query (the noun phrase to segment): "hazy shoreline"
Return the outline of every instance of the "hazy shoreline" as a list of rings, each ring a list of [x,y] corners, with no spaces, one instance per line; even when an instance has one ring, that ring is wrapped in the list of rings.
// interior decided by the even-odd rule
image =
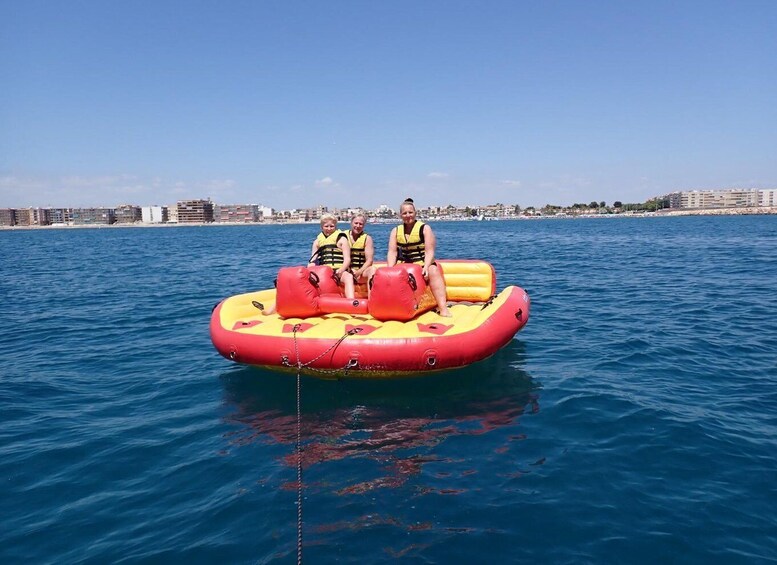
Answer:
[[[752,215],[777,215],[777,207],[745,207],[736,209],[728,208],[673,210],[662,210],[655,212],[642,212],[634,213],[628,212],[613,214],[582,214],[576,215],[560,214],[552,216],[525,216],[487,217],[482,221],[520,221],[628,218],[663,217],[696,216],[712,215],[716,216],[725,215],[747,216]],[[289,222],[268,221],[264,222],[218,222],[196,223],[145,223],[81,224],[77,225],[67,224],[16,226],[0,226],[0,230],[13,230],[88,229],[150,228],[203,227],[232,226],[251,226],[262,227],[292,225],[319,224],[318,219],[309,221]],[[419,218],[427,222],[440,221],[478,221],[478,218],[438,217],[434,218]],[[371,224],[389,224],[400,223],[399,219],[390,220],[372,221]],[[338,223],[347,223],[343,221]]]

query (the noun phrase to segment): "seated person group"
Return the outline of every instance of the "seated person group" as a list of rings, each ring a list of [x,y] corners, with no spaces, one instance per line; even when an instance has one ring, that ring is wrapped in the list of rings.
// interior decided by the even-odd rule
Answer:
[[[353,299],[356,295],[365,296],[369,294],[369,283],[376,270],[374,263],[374,245],[372,237],[364,231],[367,218],[361,213],[352,217],[350,230],[337,230],[337,220],[332,214],[325,214],[320,221],[321,231],[313,242],[309,265],[330,265],[345,297]],[[394,227],[390,234],[387,256],[387,266],[391,267],[399,263],[415,263],[422,267],[422,274],[428,282],[437,305],[440,316],[450,317],[446,299],[446,289],[442,271],[434,260],[436,243],[435,235],[429,225],[416,219],[416,210],[412,199],[407,198],[400,206],[401,225]],[[265,315],[275,312],[274,306],[264,310]]]

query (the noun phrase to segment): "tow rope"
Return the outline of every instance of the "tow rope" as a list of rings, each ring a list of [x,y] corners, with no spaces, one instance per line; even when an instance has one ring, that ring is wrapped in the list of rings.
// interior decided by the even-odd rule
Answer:
[[[297,564],[301,565],[302,561],[302,499],[302,461],[301,438],[301,370],[298,367],[296,379],[296,441],[297,463]]]
[[[302,561],[303,538],[302,533],[303,519],[302,504],[303,500],[302,493],[303,488],[302,477],[301,417],[301,379],[302,369],[328,374],[333,374],[342,371],[347,375],[348,370],[357,366],[359,361],[352,359],[341,369],[330,370],[314,369],[310,365],[334,349],[349,336],[361,332],[362,328],[353,328],[349,330],[325,351],[307,363],[301,363],[297,341],[297,332],[302,324],[296,324],[293,328],[293,334],[296,363],[292,364],[286,356],[282,356],[282,363],[289,367],[296,367],[296,444],[297,466],[297,564],[301,565]]]

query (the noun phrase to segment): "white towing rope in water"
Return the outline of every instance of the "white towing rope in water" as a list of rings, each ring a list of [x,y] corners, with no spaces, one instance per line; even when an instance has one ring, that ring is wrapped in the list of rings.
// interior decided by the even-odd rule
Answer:
[[[301,440],[301,368],[298,368],[297,372],[296,401],[296,441],[297,463],[297,564],[301,565],[302,561],[302,463]]]
[[[320,373],[331,374],[343,371],[347,375],[349,369],[356,365],[355,360],[351,360],[343,369],[329,371],[310,367],[310,365],[334,349],[349,336],[360,332],[362,328],[354,328],[348,331],[331,346],[317,357],[306,363],[301,362],[297,341],[297,333],[301,325],[296,323],[293,329],[294,347],[297,360],[296,365],[297,370],[296,379],[296,443],[297,465],[297,564],[301,565],[302,561],[302,487],[302,459],[301,436],[301,374],[303,368]],[[282,362],[285,366],[294,367],[287,358],[283,358]]]

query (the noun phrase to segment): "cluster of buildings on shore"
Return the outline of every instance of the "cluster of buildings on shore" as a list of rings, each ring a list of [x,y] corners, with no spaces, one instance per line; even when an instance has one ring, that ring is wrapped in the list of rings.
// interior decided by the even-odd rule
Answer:
[[[357,212],[364,213],[374,218],[390,218],[396,216],[395,212],[386,206],[380,206],[377,210],[368,211],[358,208],[328,210],[324,205],[309,209],[299,209],[276,211],[271,208],[257,204],[246,204],[224,205],[218,204],[209,199],[180,200],[176,204],[164,206],[143,206],[124,204],[114,208],[106,207],[72,208],[0,208],[0,226],[35,226],[60,225],[83,226],[87,225],[140,224],[196,224],[217,223],[234,224],[275,222],[279,223],[286,222],[295,223],[318,220],[324,213],[333,213],[340,218],[349,218]]]
[[[318,221],[324,213],[331,213],[343,221],[358,213],[363,213],[373,222],[395,221],[397,212],[384,204],[373,210],[358,208],[332,209],[322,206],[307,209],[277,210],[257,204],[243,204],[225,205],[217,204],[208,199],[180,200],[175,205],[161,206],[143,206],[124,204],[114,208],[102,207],[80,208],[0,208],[0,227],[23,226],[77,226],[125,224],[196,224],[217,223],[234,224],[257,223],[296,223]],[[619,214],[624,212],[665,210],[670,211],[730,210],[777,207],[777,189],[727,189],[723,190],[696,190],[675,192],[654,198],[644,204],[624,204],[616,201],[611,207],[604,203],[578,204],[568,207],[547,205],[540,209],[532,207],[523,209],[518,205],[507,205],[430,207],[417,210],[419,217],[426,219],[503,219],[555,215]]]

